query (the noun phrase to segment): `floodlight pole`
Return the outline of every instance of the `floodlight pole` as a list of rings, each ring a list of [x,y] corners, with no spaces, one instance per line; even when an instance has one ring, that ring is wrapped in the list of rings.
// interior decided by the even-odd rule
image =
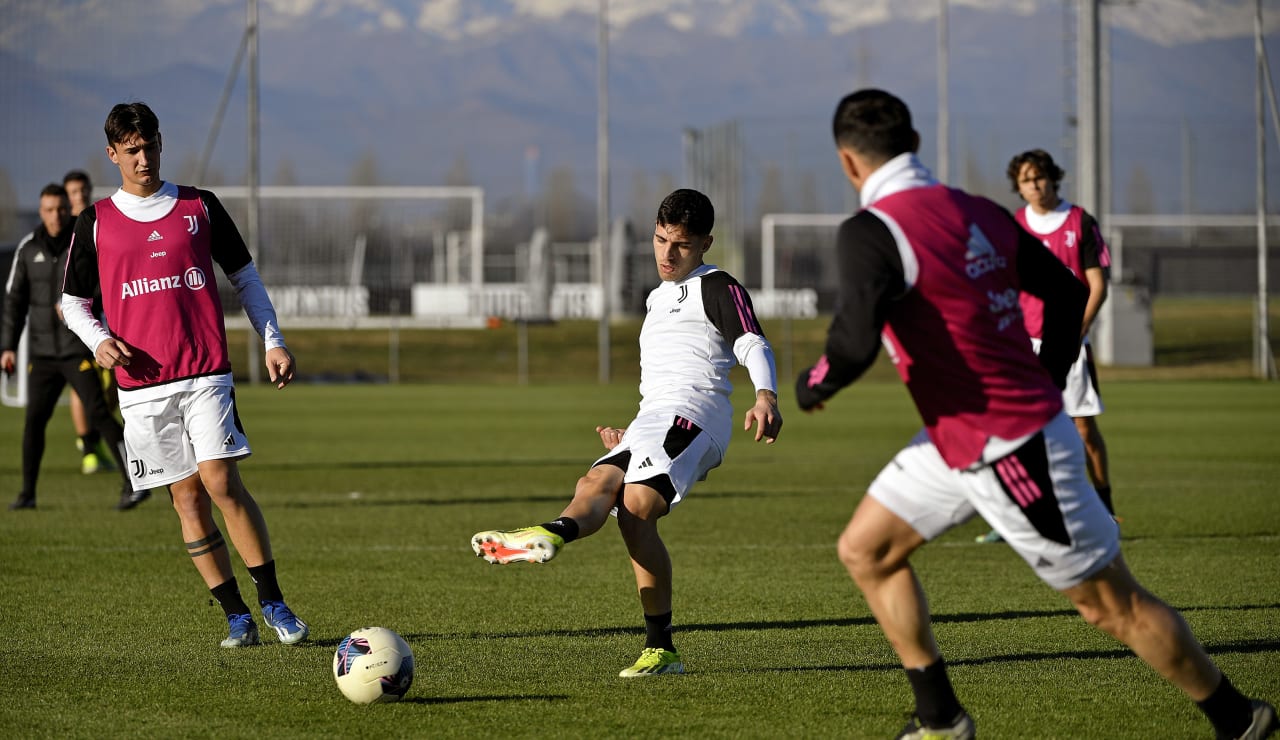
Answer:
[[[597,139],[597,240],[595,280],[601,294],[600,315],[598,330],[598,379],[600,384],[608,384],[611,375],[610,358],[610,307],[609,271],[606,262],[609,256],[609,217],[610,211],[608,117],[608,0],[599,0],[598,20]]]
[[[949,171],[950,156],[949,151],[949,93],[948,64],[949,60],[948,19],[948,0],[939,0],[939,14],[937,26],[937,90],[938,102],[937,143],[938,151],[936,176],[940,182],[948,184],[950,180]]]
[[[258,0],[248,0],[246,25],[247,55],[247,95],[248,143],[246,169],[247,173],[246,182],[248,191],[246,223],[247,246],[252,259],[256,260],[259,255],[259,161],[258,60]],[[250,330],[247,342],[248,352],[248,371],[251,384],[257,384],[261,379],[261,364],[259,360],[258,339],[254,331]]]
[[[1254,20],[1256,67],[1257,76],[1255,94],[1256,120],[1256,152],[1257,172],[1256,179],[1257,201],[1256,205],[1257,225],[1258,290],[1256,330],[1254,345],[1256,375],[1268,381],[1276,376],[1269,340],[1269,318],[1267,269],[1268,265],[1266,222],[1267,193],[1266,188],[1266,148],[1265,144],[1266,116],[1264,93],[1268,78],[1267,60],[1263,39],[1262,7],[1261,0],[1255,0],[1255,16]],[[1272,121],[1279,127],[1280,121]]]
[[[1078,121],[1078,170],[1076,202],[1080,207],[1100,218],[1106,218],[1101,208],[1099,146],[1101,122],[1100,117],[1099,0],[1081,0],[1078,15],[1078,79],[1077,99]]]

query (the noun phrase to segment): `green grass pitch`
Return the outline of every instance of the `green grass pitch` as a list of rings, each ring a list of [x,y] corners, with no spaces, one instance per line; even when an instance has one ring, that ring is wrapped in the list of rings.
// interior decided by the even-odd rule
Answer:
[[[615,677],[643,646],[639,606],[625,549],[612,525],[545,565],[490,566],[472,555],[468,537],[476,530],[534,524],[557,516],[578,477],[601,450],[593,426],[627,422],[638,401],[633,382],[609,385],[294,386],[283,392],[242,386],[239,405],[256,453],[241,470],[267,515],[285,594],[314,631],[307,645],[220,650],[225,624],[184,553],[175,517],[163,494],[132,512],[117,513],[114,475],[80,476],[65,410],[52,423],[37,511],[0,513],[0,613],[8,641],[0,656],[0,726],[14,738],[191,737],[549,737],[884,738],[896,733],[911,702],[908,685],[889,647],[835,556],[834,542],[870,479],[919,426],[900,384],[874,381],[847,389],[820,414],[803,415],[784,392],[785,427],[778,445],[756,445],[740,430],[725,462],[662,525],[675,567],[676,639],[690,673],[680,677],[626,681]],[[1142,581],[1176,607],[1242,691],[1280,701],[1280,395],[1275,386],[1248,381],[1121,382],[1106,385],[1108,412],[1099,419],[1108,444],[1127,561]],[[1113,640],[1087,626],[1005,547],[972,543],[985,527],[975,520],[922,549],[914,561],[928,593],[956,688],[984,737],[1208,738],[1212,729],[1194,706]],[[415,651],[418,675],[404,703],[369,707],[351,705],[338,692],[329,673],[334,646],[345,633],[370,624],[402,633]],[[0,484],[6,501],[18,490],[21,411],[0,408]],[[253,585],[237,560],[241,589],[250,597]]]

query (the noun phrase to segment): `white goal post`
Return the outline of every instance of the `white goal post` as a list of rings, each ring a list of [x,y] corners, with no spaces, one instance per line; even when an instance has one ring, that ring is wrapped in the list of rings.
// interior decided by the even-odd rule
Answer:
[[[483,279],[484,219],[484,192],[482,188],[471,186],[264,186],[257,189],[258,198],[330,199],[375,200],[381,201],[394,200],[465,199],[470,201],[470,234],[471,284],[478,289]],[[205,187],[221,198],[248,199],[249,188],[242,186]]]

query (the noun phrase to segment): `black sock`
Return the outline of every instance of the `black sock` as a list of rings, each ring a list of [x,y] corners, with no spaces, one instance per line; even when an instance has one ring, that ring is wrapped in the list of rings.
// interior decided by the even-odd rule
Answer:
[[[947,675],[944,659],[939,657],[935,662],[921,669],[907,669],[906,673],[915,696],[916,714],[925,726],[937,728],[951,725],[963,711]]]
[[[647,614],[644,616],[646,629],[646,648],[661,648],[668,651],[676,652],[672,640],[672,611],[661,615],[652,616]]]
[[[1244,696],[1235,688],[1224,674],[1218,686],[1209,697],[1196,703],[1214,727],[1219,738],[1236,738],[1242,735],[1252,722],[1252,706],[1250,700]]]
[[[1115,512],[1112,500],[1111,485],[1106,485],[1104,486],[1096,486],[1096,491],[1110,514],[1114,517],[1115,516]]]
[[[569,517],[562,516],[551,522],[546,523],[541,526],[549,531],[562,537],[565,543],[569,543],[577,538],[579,533],[579,525],[575,520]]]
[[[91,430],[84,435],[80,437],[83,451],[83,454],[95,453],[97,444],[99,443],[100,437],[99,433],[95,430]]]
[[[249,608],[240,595],[236,579],[233,577],[210,590],[213,597],[222,607],[227,617],[236,614],[250,614]]]
[[[270,601],[284,601],[277,580],[274,559],[259,566],[249,567],[248,570],[257,588],[258,599],[260,604]]]

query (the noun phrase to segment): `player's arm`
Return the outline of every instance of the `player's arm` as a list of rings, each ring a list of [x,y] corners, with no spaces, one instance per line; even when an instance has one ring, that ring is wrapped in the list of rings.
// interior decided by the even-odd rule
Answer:
[[[1103,239],[1095,219],[1086,212],[1082,215],[1081,226],[1080,256],[1085,280],[1089,292],[1080,334],[1082,340],[1090,330],[1098,312],[1108,296],[1108,289],[1110,262],[1109,248]]]
[[[1039,354],[1040,362],[1049,372],[1056,386],[1063,389],[1071,365],[1079,355],[1081,338],[1080,333],[1088,292],[1071,271],[1036,238],[1019,229],[1019,241],[1016,266],[1022,289],[1043,301],[1042,343]]]
[[[797,402],[803,410],[820,408],[823,402],[862,375],[875,362],[881,343],[880,336],[890,303],[902,294],[906,286],[906,278],[897,244],[887,226],[871,211],[863,211],[842,223],[838,234],[836,253],[840,291],[834,317],[829,328],[825,352],[813,366],[801,372],[796,383]]]
[[[19,244],[15,252],[5,285],[3,314],[0,318],[0,368],[6,373],[12,373],[16,365],[16,350],[25,323],[29,305],[30,289],[25,263],[22,259],[23,248],[32,240],[30,235]]]
[[[210,221],[211,235],[211,255],[227,276],[248,319],[265,344],[265,362],[271,381],[282,389],[295,378],[296,360],[285,344],[275,310],[246,245],[231,217],[213,193],[201,189],[200,196]]]
[[[101,367],[109,369],[119,365],[127,365],[132,353],[125,343],[109,333],[93,310],[94,297],[100,294],[100,287],[96,247],[96,208],[90,206],[77,217],[64,272],[60,303],[63,319],[69,329],[94,353],[95,359]]]
[[[776,440],[783,422],[777,403],[777,388],[776,365],[772,350],[755,315],[749,293],[731,276],[723,272],[714,272],[702,277],[702,295],[704,311],[711,323],[732,346],[735,357],[746,369],[756,391],[756,400],[744,417],[744,431],[756,425],[755,441],[763,439],[770,444]]]

